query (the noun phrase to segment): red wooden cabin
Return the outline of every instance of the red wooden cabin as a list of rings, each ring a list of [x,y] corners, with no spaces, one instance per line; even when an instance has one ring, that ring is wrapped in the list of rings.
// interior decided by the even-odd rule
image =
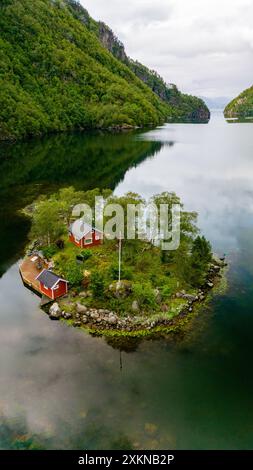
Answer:
[[[53,300],[66,294],[67,294],[68,290],[68,281],[65,280],[61,278],[57,275],[51,271],[47,269],[44,269],[39,275],[36,279],[39,281],[40,285],[40,289],[41,293]]]
[[[86,223],[80,219],[71,224],[69,231],[69,240],[77,246],[81,248],[88,248],[102,244],[103,233],[99,230]]]

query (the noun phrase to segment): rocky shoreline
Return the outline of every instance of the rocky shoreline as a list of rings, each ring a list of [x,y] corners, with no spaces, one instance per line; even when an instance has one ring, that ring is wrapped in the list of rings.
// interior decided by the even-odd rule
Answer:
[[[66,321],[73,326],[77,328],[82,328],[98,334],[103,334],[134,335],[138,336],[138,332],[146,332],[148,335],[158,329],[169,329],[177,324],[179,320],[192,314],[198,305],[204,302],[210,292],[218,283],[222,277],[221,272],[226,265],[224,258],[215,261],[215,263],[210,265],[207,282],[198,291],[196,295],[192,295],[188,294],[184,291],[177,292],[174,297],[185,301],[182,308],[176,316],[172,318],[166,318],[166,314],[169,308],[165,305],[161,305],[161,313],[151,319],[136,313],[131,316],[129,314],[124,317],[120,316],[115,312],[101,308],[97,309],[88,307],[82,304],[80,300],[76,301],[71,301],[68,305],[69,309],[64,309],[64,299],[59,302],[54,302],[51,306],[44,309],[48,314],[51,320],[61,320]],[[79,297],[87,297],[87,292],[82,292]]]

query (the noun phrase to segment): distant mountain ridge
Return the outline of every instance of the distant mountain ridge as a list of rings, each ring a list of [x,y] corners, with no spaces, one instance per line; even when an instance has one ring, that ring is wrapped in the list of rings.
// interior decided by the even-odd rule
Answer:
[[[154,72],[127,57],[123,45],[106,25],[93,20],[79,2],[72,0],[1,0],[0,7],[0,140],[16,140],[47,133],[68,131],[76,129],[105,128],[125,128],[155,126],[169,120],[193,119],[206,122],[209,118],[209,111],[205,104],[197,98],[181,94],[174,85],[169,86]]]
[[[220,96],[212,98],[203,96],[201,96],[201,97],[206,104],[210,110],[215,109],[224,110],[224,109],[229,102],[230,102],[231,98],[227,97]]]

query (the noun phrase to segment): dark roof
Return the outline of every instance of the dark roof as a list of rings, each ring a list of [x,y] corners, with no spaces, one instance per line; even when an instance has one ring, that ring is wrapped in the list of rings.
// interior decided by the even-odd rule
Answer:
[[[58,282],[61,280],[65,281],[53,272],[46,269],[42,271],[37,278],[37,280],[46,286],[46,287],[51,288]],[[66,280],[65,282],[67,282]]]

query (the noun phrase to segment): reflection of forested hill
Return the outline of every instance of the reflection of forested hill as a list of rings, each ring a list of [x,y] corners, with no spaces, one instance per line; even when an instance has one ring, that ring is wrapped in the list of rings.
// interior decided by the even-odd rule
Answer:
[[[114,188],[124,175],[127,169],[159,151],[163,144],[159,142],[153,142],[135,139],[133,134],[106,134],[96,133],[89,135],[80,133],[68,135],[58,135],[47,138],[30,141],[13,145],[3,144],[0,149],[2,156],[0,165],[1,177],[1,188],[6,188],[17,184],[36,183],[70,184],[79,185],[86,188],[97,186]]]

